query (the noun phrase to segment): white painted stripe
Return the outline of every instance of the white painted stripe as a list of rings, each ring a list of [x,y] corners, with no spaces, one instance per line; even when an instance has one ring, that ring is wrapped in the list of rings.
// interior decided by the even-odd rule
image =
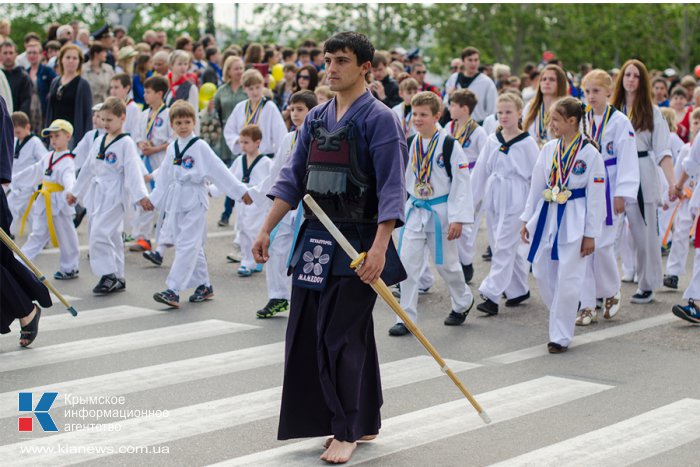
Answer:
[[[168,311],[159,311],[146,308],[123,305],[117,306],[86,310],[79,310],[78,316],[74,317],[65,311],[60,313],[48,316],[42,315],[40,319],[40,332],[52,331],[77,328],[87,326],[125,320],[147,316],[162,315],[168,314]],[[16,335],[7,334],[1,337],[8,338],[17,339]],[[12,325],[18,331],[20,326],[17,320]]]
[[[574,340],[569,348],[573,348],[579,346],[644,330],[677,321],[677,318],[669,313],[646,319],[638,320],[628,323],[610,327],[599,331],[590,332],[575,336]],[[507,353],[484,359],[481,363],[488,364],[508,364],[548,355],[547,347],[544,343],[540,345]]]
[[[531,466],[576,466],[619,467],[633,464],[699,439],[700,435],[700,400],[685,399],[595,431],[566,440],[493,465],[500,467]]]
[[[3,467],[18,465],[37,466],[56,466],[86,461],[107,456],[104,452],[86,452],[86,447],[112,447],[116,450],[121,445],[145,446],[165,443],[184,438],[233,427],[278,415],[281,395],[281,386],[268,389],[171,410],[167,418],[136,418],[110,424],[101,431],[84,431],[69,432],[15,444],[0,446],[0,457],[3,461]],[[420,356],[381,365],[384,388],[389,389],[443,376],[432,357]],[[448,364],[455,371],[469,370],[480,365],[449,360]],[[34,446],[40,446],[46,451],[36,452],[27,451]],[[69,449],[80,449],[79,454],[64,452]],[[46,453],[53,447],[55,453]],[[13,459],[8,464],[5,459]],[[63,452],[58,452],[59,445]]]
[[[61,293],[63,294],[62,295],[71,305],[74,302],[82,300],[82,298],[73,296],[66,294]],[[57,296],[50,292],[50,296],[52,301],[54,304],[59,306],[65,308],[63,304],[60,301]]]
[[[211,238],[230,237],[235,235],[235,230],[231,229],[229,230],[213,232],[207,234],[207,238]],[[61,249],[57,248],[46,248],[41,251],[40,254],[59,254]],[[89,245],[79,245],[79,252],[84,252],[89,250]],[[136,242],[128,242],[124,244],[126,249],[127,248]]]
[[[49,391],[58,392],[60,396],[55,401],[51,408],[65,407],[64,395],[69,394],[74,396],[121,395],[214,377],[283,363],[284,359],[284,341],[272,344],[259,346],[145,367],[102,375],[2,393],[0,395],[0,418],[16,416],[17,392],[41,393]]]
[[[197,322],[157,328],[112,336],[89,339],[61,344],[3,353],[0,368],[0,372],[24,369],[38,366],[65,362],[128,351],[154,347],[162,345],[210,337],[259,328],[255,326],[219,320],[206,320]]]
[[[365,462],[386,456],[398,452],[485,427],[482,420],[464,398],[399,416],[384,421],[377,442],[365,443],[355,451],[350,465]],[[548,376],[481,394],[476,397],[495,423],[499,423],[599,393],[613,387],[595,383]],[[320,455],[320,447],[322,442],[318,439],[311,439],[225,461],[216,465],[235,466],[239,465],[272,466],[305,466]]]

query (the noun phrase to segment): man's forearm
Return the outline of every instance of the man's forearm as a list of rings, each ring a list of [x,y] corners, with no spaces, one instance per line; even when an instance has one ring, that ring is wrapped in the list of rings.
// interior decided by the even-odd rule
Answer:
[[[372,247],[373,248],[379,248],[384,251],[385,251],[391,238],[396,222],[395,220],[388,220],[390,221],[385,221],[379,224]]]

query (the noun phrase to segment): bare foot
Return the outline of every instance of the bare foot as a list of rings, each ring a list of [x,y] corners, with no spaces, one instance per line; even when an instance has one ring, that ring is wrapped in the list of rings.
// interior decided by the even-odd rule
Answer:
[[[35,306],[30,314],[23,318],[20,318],[20,324],[21,326],[25,326],[32,322],[32,321],[36,315],[37,311],[37,307]],[[29,344],[29,339],[20,339],[20,342],[19,342],[21,346],[25,346]]]
[[[358,441],[362,442],[371,441],[377,438],[378,435],[367,435],[362,437],[358,440]],[[332,437],[330,437],[325,440],[323,447],[326,449],[330,446],[331,442],[335,439]]]
[[[319,458],[329,463],[339,464],[348,462],[351,458],[353,453],[357,446],[357,442],[344,442],[333,439],[328,448]]]

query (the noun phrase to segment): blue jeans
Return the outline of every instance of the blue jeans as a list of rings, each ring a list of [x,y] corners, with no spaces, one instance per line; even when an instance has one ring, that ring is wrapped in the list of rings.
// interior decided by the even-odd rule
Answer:
[[[227,197],[225,201],[224,211],[223,212],[221,216],[222,221],[223,220],[227,220],[230,218],[235,202],[233,199]]]

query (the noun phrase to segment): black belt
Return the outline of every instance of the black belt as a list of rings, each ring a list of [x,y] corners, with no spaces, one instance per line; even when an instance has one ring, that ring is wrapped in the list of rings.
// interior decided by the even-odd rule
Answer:
[[[643,219],[646,225],[644,203],[644,199],[642,191],[641,182],[640,184],[637,196],[637,200],[640,211]],[[638,158],[642,158],[650,156],[648,151],[638,151]]]
[[[638,158],[642,158],[647,157],[649,156],[649,152],[647,151],[638,151]]]

